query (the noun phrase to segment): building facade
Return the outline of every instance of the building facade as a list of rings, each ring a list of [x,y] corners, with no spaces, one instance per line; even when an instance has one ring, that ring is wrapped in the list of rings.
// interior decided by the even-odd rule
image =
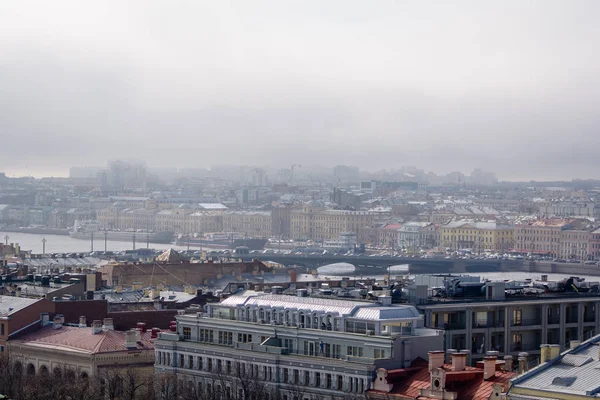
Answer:
[[[475,252],[480,253],[487,251],[502,253],[512,249],[514,241],[514,227],[507,225],[502,225],[495,222],[487,222],[467,220],[454,220],[439,226],[441,246],[454,250],[469,249]]]
[[[332,240],[337,239],[341,233],[348,232],[356,233],[358,237],[363,237],[362,232],[364,228],[372,224],[375,216],[374,213],[367,211],[356,211],[334,210],[326,209],[310,206],[306,206],[301,209],[292,211],[291,216],[291,238],[299,240],[308,239],[317,241]]]
[[[421,329],[422,317],[413,306],[396,306],[365,302],[304,297],[256,292],[248,290],[231,296],[218,304],[205,306],[205,312],[197,315],[181,315],[177,317],[177,332],[160,334],[157,344],[156,369],[158,373],[175,373],[180,381],[201,391],[213,391],[229,393],[232,399],[248,399],[243,382],[249,377],[265,385],[265,392],[276,389],[284,399],[340,399],[349,394],[361,394],[369,388],[376,367],[384,365],[407,365],[418,356],[426,357],[426,351],[441,343],[442,337],[437,330]],[[227,380],[218,379],[222,375],[229,376]]]
[[[223,214],[223,232],[231,232],[240,233],[250,237],[257,237],[268,238],[272,236],[272,219],[271,212],[257,211],[240,211],[236,212],[228,212]]]

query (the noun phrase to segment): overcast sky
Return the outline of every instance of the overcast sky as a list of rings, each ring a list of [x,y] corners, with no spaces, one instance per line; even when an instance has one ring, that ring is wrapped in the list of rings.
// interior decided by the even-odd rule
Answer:
[[[67,175],[69,166],[102,165],[114,157],[145,159],[148,165],[160,167],[208,167],[213,164],[277,165],[285,167],[295,163],[329,165],[348,164],[371,170],[411,165],[442,173],[457,170],[468,172],[477,167],[496,172],[501,179],[541,179],[600,178],[598,155],[600,136],[600,0],[483,1],[356,1],[350,0],[198,1],[101,1],[0,1],[0,170],[8,174]]]

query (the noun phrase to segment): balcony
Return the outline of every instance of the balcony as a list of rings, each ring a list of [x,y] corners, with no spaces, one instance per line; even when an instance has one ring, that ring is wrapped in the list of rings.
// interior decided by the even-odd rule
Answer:
[[[531,319],[527,319],[513,320],[511,326],[532,326],[541,325],[541,318],[533,318]]]
[[[486,321],[488,322],[482,321],[477,321],[473,323],[472,327],[473,329],[482,328],[503,328],[505,325],[504,320],[500,320],[496,321]]]
[[[466,329],[466,323],[464,322],[452,322],[450,323],[446,323],[443,325],[443,329],[446,330],[462,330]]]

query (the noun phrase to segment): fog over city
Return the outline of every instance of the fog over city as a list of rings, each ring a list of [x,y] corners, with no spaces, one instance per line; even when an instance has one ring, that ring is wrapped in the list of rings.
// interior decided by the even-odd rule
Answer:
[[[505,180],[599,178],[595,156],[599,144],[600,64],[600,1],[376,1],[174,1],[34,1],[0,2],[0,170],[8,175],[67,176],[71,165],[105,165],[108,158],[138,158],[155,167],[209,167],[216,164],[289,166],[293,163],[332,166],[339,164],[356,165],[367,171],[411,165],[441,173],[486,168]]]

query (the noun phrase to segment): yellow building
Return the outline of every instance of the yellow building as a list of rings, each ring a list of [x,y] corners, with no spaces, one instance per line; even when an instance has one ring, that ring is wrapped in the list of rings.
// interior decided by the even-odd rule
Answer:
[[[514,238],[514,227],[507,225],[501,225],[495,222],[486,222],[466,220],[454,220],[440,226],[439,231],[441,246],[454,250],[465,249],[469,249],[477,253],[481,253],[487,251],[503,253],[513,248]]]
[[[350,232],[356,233],[357,237],[361,237],[362,230],[374,222],[375,213],[367,211],[356,211],[332,210],[311,206],[306,206],[299,210],[295,210],[291,212],[290,232],[292,239],[308,239],[318,241],[338,239],[341,233]]]

